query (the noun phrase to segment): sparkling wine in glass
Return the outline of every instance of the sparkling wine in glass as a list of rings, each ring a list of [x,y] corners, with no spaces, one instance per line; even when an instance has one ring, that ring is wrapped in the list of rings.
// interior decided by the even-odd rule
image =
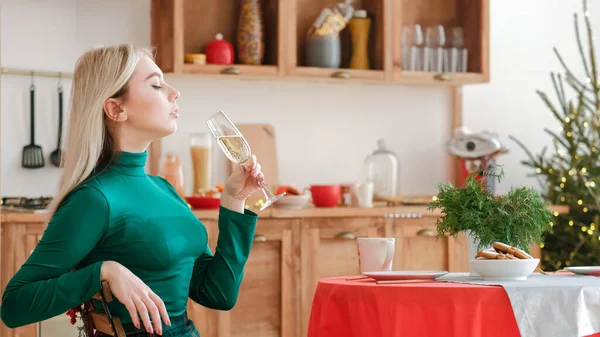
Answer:
[[[206,123],[209,129],[216,139],[220,147],[228,159],[233,162],[243,166],[251,157],[251,150],[249,145],[241,133],[229,118],[223,111],[220,111],[207,120]],[[285,192],[278,195],[274,195],[263,182],[261,189],[266,199],[265,203],[260,209],[261,211],[268,207],[277,200],[285,195]]]

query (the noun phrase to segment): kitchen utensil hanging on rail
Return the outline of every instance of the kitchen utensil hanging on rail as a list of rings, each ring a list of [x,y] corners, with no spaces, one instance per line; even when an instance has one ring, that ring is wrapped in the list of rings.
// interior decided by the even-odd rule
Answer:
[[[62,154],[61,145],[62,127],[63,121],[63,91],[60,73],[59,76],[59,81],[57,89],[58,93],[58,105],[59,109],[58,110],[59,117],[58,124],[58,134],[57,149],[52,152],[50,156],[51,161],[54,166],[60,167],[61,163]]]
[[[30,124],[31,140],[30,144],[25,146],[22,153],[22,167],[31,169],[40,168],[44,166],[44,159],[43,152],[41,146],[35,144],[35,130],[34,123],[35,125],[34,109],[35,86],[33,82],[33,71],[31,75],[30,96]]]

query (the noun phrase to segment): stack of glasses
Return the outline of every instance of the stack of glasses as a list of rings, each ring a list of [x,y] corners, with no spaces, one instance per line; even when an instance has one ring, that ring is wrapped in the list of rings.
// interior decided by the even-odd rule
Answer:
[[[452,27],[450,39],[447,39],[444,27],[441,25],[430,26],[425,28],[425,38],[423,38],[423,33],[420,23],[415,25],[405,26],[402,32],[402,69],[408,71],[453,72],[467,72],[467,50],[464,46],[463,27]]]

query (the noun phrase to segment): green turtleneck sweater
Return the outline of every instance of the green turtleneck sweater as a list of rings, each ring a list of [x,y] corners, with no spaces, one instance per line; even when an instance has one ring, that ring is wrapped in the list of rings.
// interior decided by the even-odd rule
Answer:
[[[60,314],[87,301],[101,289],[100,271],[104,261],[117,261],[136,275],[162,299],[171,317],[181,315],[186,309],[188,297],[201,305],[218,310],[229,310],[235,304],[258,218],[256,214],[247,210],[243,214],[221,207],[218,220],[219,230],[217,246],[213,255],[207,243],[207,231],[170,184],[162,178],[145,174],[147,153],[122,152],[118,161],[102,172],[73,190],[61,204],[32,254],[9,282],[3,295],[0,310],[1,318],[6,326],[13,328],[44,320]],[[131,317],[124,305],[114,300],[109,307],[112,314],[121,318],[124,323],[131,323]],[[169,328],[163,324],[163,332]]]

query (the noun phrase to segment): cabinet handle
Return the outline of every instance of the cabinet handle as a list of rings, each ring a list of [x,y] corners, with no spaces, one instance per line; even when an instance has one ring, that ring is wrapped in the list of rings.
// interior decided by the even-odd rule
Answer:
[[[384,218],[421,218],[423,215],[420,213],[398,213],[394,214],[384,214]]]
[[[448,81],[452,80],[452,75],[448,73],[438,73],[440,74],[436,74],[434,77],[435,80],[444,81]]]
[[[266,236],[261,234],[258,234],[254,236],[254,240],[252,241],[257,242],[263,242],[267,241],[267,240]]]
[[[341,232],[335,236],[337,238],[335,239],[346,240],[354,240],[356,239],[356,235],[354,233],[350,232]]]
[[[338,71],[331,74],[332,79],[333,78],[344,79],[350,79],[351,77],[350,73],[349,73],[345,71]]]
[[[432,237],[436,235],[432,229],[424,228],[418,231],[417,231],[416,235],[419,236],[423,236]]]
[[[224,68],[219,72],[222,74],[226,74],[237,75],[241,74],[241,70],[237,67],[235,66],[231,66],[233,67],[228,67]]]

